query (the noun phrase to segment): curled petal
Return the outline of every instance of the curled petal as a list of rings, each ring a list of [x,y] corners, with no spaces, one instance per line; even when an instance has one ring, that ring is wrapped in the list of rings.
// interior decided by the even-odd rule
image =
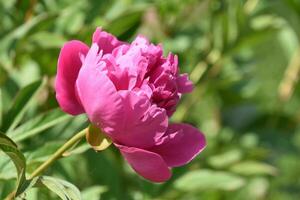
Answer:
[[[59,104],[62,110],[70,114],[75,115],[83,113],[84,111],[80,103],[77,99],[77,96],[75,88],[75,83],[80,69],[82,65],[80,58],[80,56],[84,55],[88,52],[89,48],[87,45],[79,41],[73,40],[74,41],[67,42],[62,48],[59,55],[58,64],[57,74],[55,83],[56,97]]]
[[[193,85],[192,80],[191,82],[188,78],[188,75],[186,74],[180,74],[182,75],[178,76],[176,82],[177,82],[178,92],[181,93],[187,93],[192,92],[194,86]]]
[[[158,145],[152,148],[151,151],[155,152],[161,156],[165,161],[169,167],[174,167],[183,165],[189,162],[204,149],[206,145],[206,141],[204,135],[197,129],[190,125],[186,124],[170,124],[165,136],[164,135]]]
[[[135,171],[142,176],[147,179],[154,182],[163,182],[167,180],[171,177],[171,173],[168,167],[160,155],[157,154],[146,150],[133,147],[129,147],[117,144],[115,144],[120,150],[122,154]]]
[[[167,59],[166,63],[163,65],[167,68],[166,69],[171,71],[173,75],[177,75],[178,73],[178,56],[171,53],[169,53]]]
[[[110,53],[114,50],[113,49],[119,46],[124,43],[119,41],[116,37],[104,31],[103,32],[101,28],[97,28],[93,35],[93,39],[92,40],[93,43],[97,43],[101,50],[103,50],[103,54]]]

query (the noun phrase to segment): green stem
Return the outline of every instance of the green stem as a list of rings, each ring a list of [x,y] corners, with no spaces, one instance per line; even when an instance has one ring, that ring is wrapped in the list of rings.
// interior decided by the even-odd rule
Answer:
[[[80,140],[85,136],[87,130],[85,129],[79,132],[70,139],[62,146],[49,158],[34,171],[29,177],[29,179],[31,179],[39,175],[44,171],[58,159],[69,149]]]
[[[79,132],[71,138],[62,146],[53,154],[43,163],[27,178],[31,179],[39,175],[43,172],[51,165],[57,160],[69,149],[78,142],[86,135],[87,129],[87,128]],[[15,197],[15,191],[13,191],[4,199],[7,200],[13,200]]]

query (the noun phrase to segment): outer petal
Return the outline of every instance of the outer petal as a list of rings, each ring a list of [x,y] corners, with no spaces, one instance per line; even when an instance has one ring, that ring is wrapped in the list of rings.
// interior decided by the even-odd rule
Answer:
[[[101,51],[102,49],[104,54],[109,53],[111,53],[113,50],[115,48],[124,43],[122,42],[121,42],[114,36],[104,31],[103,32],[101,28],[97,28],[93,35],[92,43],[97,43],[100,48]]]
[[[75,115],[83,113],[84,111],[81,105],[78,101],[76,96],[75,85],[76,80],[80,69],[82,65],[80,58],[80,55],[85,55],[88,51],[89,47],[85,44],[79,41],[74,40],[66,43],[61,49],[58,61],[58,66],[56,79],[55,83],[56,97],[59,104],[62,110],[70,114]]]
[[[165,136],[164,136],[159,144],[151,149],[151,151],[158,153],[165,161],[169,167],[174,167],[183,165],[189,162],[198,154],[204,149],[206,145],[206,141],[204,135],[197,129],[187,124],[171,124],[168,129]]]
[[[133,91],[119,91],[119,93],[122,97],[122,104],[124,107],[123,111],[124,115],[124,120],[123,124],[119,123],[118,130],[115,135],[112,135],[113,139],[118,142],[117,143],[129,146],[133,146],[141,148],[148,148],[154,145],[158,139],[160,139],[164,134],[168,126],[168,118],[164,109],[159,108],[153,105],[151,107],[149,98],[144,94],[139,94]]]
[[[160,155],[157,154],[146,150],[133,147],[129,147],[121,145],[115,144],[120,150],[122,154],[135,171],[142,176],[147,179],[154,182],[163,182],[167,180],[171,177],[171,173],[168,167]]]
[[[186,74],[180,74],[182,75],[178,76],[176,82],[177,82],[178,92],[181,93],[187,93],[192,92],[194,86],[193,85],[192,80],[191,82],[188,78],[188,75]]]
[[[101,71],[101,67],[96,64],[98,64],[97,60],[100,56],[93,53],[97,52],[97,48],[93,49],[93,46],[92,48],[86,57],[84,64],[79,73],[79,75],[76,83],[78,94],[85,111],[87,114],[91,122],[104,129],[105,132],[109,133],[121,123],[123,119],[121,115],[123,107],[122,106],[122,100],[116,90],[115,86],[103,71]]]

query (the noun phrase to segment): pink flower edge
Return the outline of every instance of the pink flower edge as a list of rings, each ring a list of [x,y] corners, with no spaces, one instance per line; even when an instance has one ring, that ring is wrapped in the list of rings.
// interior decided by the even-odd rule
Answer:
[[[146,179],[155,182],[164,182],[171,178],[171,173],[170,169],[173,167],[176,167],[184,165],[188,163],[204,149],[206,145],[206,141],[204,135],[195,128],[187,124],[171,124],[167,132],[166,136],[162,137],[162,139],[157,146],[155,146],[147,150],[134,147],[130,147],[114,143],[115,145],[120,151],[127,161],[136,172]]]

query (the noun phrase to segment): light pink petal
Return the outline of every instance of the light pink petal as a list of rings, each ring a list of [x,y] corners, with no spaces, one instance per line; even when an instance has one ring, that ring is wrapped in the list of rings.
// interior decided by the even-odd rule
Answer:
[[[153,92],[151,86],[152,85],[148,83],[150,82],[146,79],[147,80],[144,80],[139,90],[139,88],[136,88],[133,90],[140,94],[142,95],[142,94],[147,96],[150,100],[151,99]]]
[[[126,43],[123,43],[123,44],[113,49],[112,54],[115,58],[120,57],[125,54],[126,54],[130,47],[130,45]]]
[[[75,83],[80,69],[82,65],[80,58],[80,56],[84,56],[88,52],[89,48],[87,45],[79,41],[73,40],[74,41],[67,42],[62,48],[59,55],[58,64],[57,74],[55,83],[56,97],[59,104],[62,110],[70,114],[75,115],[83,113],[84,111],[79,101],[78,103],[75,87]]]
[[[146,179],[147,179],[154,182],[162,182],[166,181],[171,177],[171,173],[168,167],[160,155],[157,154],[149,151],[133,147],[129,147],[121,145],[115,144],[120,150],[122,154],[135,171]]]
[[[135,87],[140,87],[143,81],[145,75],[147,71],[148,61],[142,54],[141,49],[137,48],[130,48],[124,55],[117,57],[116,58],[116,62],[119,68],[116,72],[119,73],[123,73],[123,75],[125,70],[126,72],[128,86],[126,89],[132,90]]]
[[[159,62],[162,57],[163,53],[162,45],[158,44],[159,45],[155,45],[149,42],[149,40],[145,37],[141,35],[138,35],[134,40],[131,45],[131,49],[137,49],[141,50],[143,56],[147,58],[148,62],[147,70],[148,72]]]
[[[187,124],[170,124],[168,130],[166,134],[157,146],[152,148],[151,151],[158,153],[165,161],[169,167],[174,167],[183,165],[189,162],[204,149],[206,145],[206,141],[204,136],[199,130],[192,126]]]
[[[105,132],[109,133],[113,131],[117,127],[119,123],[122,123],[123,118],[120,114],[123,108],[122,104],[122,100],[119,94],[118,94],[114,85],[102,69],[106,69],[102,65],[103,63],[99,62],[100,56],[95,53],[98,49],[93,46],[87,55],[82,68],[81,68],[76,84],[78,95],[85,110],[91,122],[104,129]]]
[[[104,31],[103,32],[101,28],[96,28],[96,31],[94,32],[92,41],[93,43],[97,43],[101,50],[103,50],[104,55],[105,54],[108,53],[112,53],[113,49],[124,43],[120,41],[117,38],[111,34]]]
[[[168,124],[168,118],[164,109],[159,108],[153,104],[152,107],[150,101],[146,95],[141,93],[137,93],[133,91],[119,91],[119,93],[122,97],[122,102],[124,115],[123,120],[124,120],[123,124],[119,124],[119,128],[116,134],[112,136],[114,140],[121,144],[128,146],[133,146],[141,148],[145,148],[153,146],[158,139],[164,134],[167,128]]]
[[[171,53],[169,53],[167,59],[166,63],[162,65],[164,66],[162,67],[164,67],[172,72],[173,75],[177,75],[178,73],[178,56]]]
[[[178,92],[181,93],[187,93],[192,92],[192,91],[194,87],[193,82],[189,80],[188,75],[189,74],[180,74],[182,75],[178,76],[176,82],[177,82]]]

